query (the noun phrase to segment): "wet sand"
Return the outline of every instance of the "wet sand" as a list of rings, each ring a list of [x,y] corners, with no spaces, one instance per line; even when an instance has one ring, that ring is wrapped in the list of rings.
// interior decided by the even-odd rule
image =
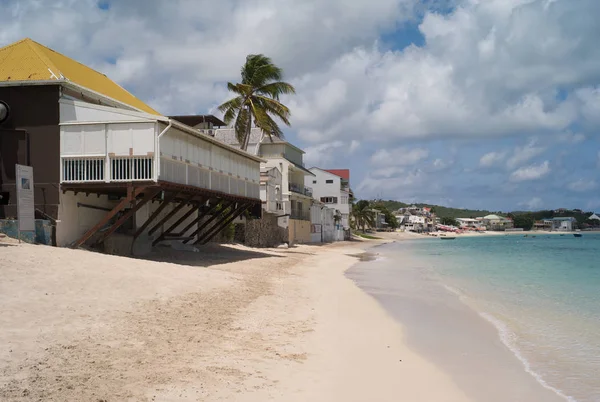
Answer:
[[[524,366],[502,342],[496,328],[472,309],[461,302],[458,296],[427,275],[427,268],[410,249],[410,241],[377,248],[380,258],[374,261],[360,263],[348,271],[347,276],[353,280],[365,291],[376,299],[394,319],[402,325],[409,347],[444,370],[468,397],[474,401],[498,402],[515,401],[539,401],[556,402],[565,400],[538,383],[534,377],[526,372]]]

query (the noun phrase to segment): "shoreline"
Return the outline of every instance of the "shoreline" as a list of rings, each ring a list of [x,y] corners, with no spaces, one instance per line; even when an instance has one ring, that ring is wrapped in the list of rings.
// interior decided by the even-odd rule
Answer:
[[[0,239],[0,264],[5,268],[0,291],[0,399],[19,401],[109,400],[246,401],[250,402],[283,400],[292,401],[370,400],[387,401],[469,401],[447,373],[406,345],[404,330],[377,302],[345,276],[345,271],[359,262],[359,257],[388,241],[347,242],[321,246],[298,246],[293,248],[260,250],[237,246],[211,246],[197,254],[163,249],[152,257],[154,261],[116,257],[84,251],[20,244]]]
[[[403,245],[401,275],[389,276],[390,267],[380,268],[394,258],[389,252],[384,253],[384,260],[379,262],[379,267],[362,265],[351,272],[350,276],[401,324],[408,334],[408,342],[411,347],[423,356],[430,359],[439,367],[445,370],[472,400],[502,401],[515,400],[575,401],[547,383],[538,374],[532,371],[527,362],[505,337],[496,319],[479,311],[463,300],[459,293],[443,283],[432,284],[431,279],[425,279],[419,271],[424,270],[423,263],[410,251],[408,243]],[[504,392],[511,387],[519,389],[518,393],[528,395],[524,398]],[[443,339],[426,339],[431,332],[445,334]],[[386,270],[386,277],[377,279],[374,269]],[[399,287],[388,286],[392,281],[401,279],[404,283]],[[502,342],[502,348],[494,347],[494,338]],[[492,361],[501,368],[489,368],[487,361]],[[360,272],[371,272],[370,276],[360,278]],[[411,287],[419,288],[418,292],[411,292]],[[486,372],[487,376],[479,377],[481,371]],[[475,356],[486,356],[484,361]],[[460,351],[460,353],[448,352],[448,350]],[[439,342],[445,346],[440,350]],[[461,361],[461,365],[457,366],[456,361]],[[491,383],[489,377],[495,378]],[[506,388],[497,386],[504,384]]]

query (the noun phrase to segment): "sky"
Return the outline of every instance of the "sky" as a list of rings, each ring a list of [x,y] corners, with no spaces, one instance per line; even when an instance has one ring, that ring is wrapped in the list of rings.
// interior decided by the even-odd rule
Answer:
[[[218,114],[215,107],[231,97],[225,83],[240,81],[240,68],[248,54],[264,53],[285,70],[285,80],[295,85],[297,94],[283,99],[292,112],[291,127],[284,129],[288,140],[306,151],[305,166],[351,169],[351,183],[357,198],[379,198],[499,211],[568,208],[600,211],[600,49],[596,40],[600,35],[600,0],[343,0],[53,0],[0,0],[0,46],[29,37],[104,73],[164,114]]]

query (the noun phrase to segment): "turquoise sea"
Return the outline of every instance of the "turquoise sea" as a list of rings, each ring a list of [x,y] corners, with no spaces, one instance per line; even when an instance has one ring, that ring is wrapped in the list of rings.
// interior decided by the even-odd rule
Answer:
[[[444,286],[495,326],[502,341],[520,359],[524,369],[532,375],[545,387],[553,390],[567,400],[582,402],[600,401],[600,234],[584,233],[583,237],[575,238],[572,234],[524,236],[516,235],[481,237],[465,237],[454,240],[410,241],[411,254],[418,256],[429,276]],[[393,246],[400,250],[404,246],[399,243]]]

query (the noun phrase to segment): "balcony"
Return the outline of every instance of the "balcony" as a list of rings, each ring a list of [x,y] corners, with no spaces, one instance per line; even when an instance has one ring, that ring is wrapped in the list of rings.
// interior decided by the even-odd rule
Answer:
[[[301,185],[300,185],[293,183],[289,183],[289,191],[306,196],[312,198],[313,194],[313,192],[312,188]]]
[[[311,220],[310,215],[310,211],[292,207],[290,215],[290,219],[299,220],[309,221]]]

